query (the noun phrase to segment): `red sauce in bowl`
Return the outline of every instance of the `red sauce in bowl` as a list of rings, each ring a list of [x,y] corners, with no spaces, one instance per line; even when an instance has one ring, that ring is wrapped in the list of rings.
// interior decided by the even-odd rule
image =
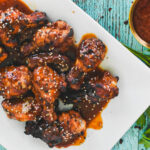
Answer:
[[[149,43],[150,43],[150,0],[139,0],[137,3],[133,12],[133,25],[135,30],[140,37],[145,41]]]

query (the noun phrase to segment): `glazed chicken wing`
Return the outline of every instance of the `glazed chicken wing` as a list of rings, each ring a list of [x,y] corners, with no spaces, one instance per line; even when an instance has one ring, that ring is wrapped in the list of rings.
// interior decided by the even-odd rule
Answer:
[[[91,80],[84,84],[83,88],[82,86],[82,91],[78,94],[77,99],[74,100],[74,105],[75,109],[77,109],[85,120],[90,121],[95,118],[95,115],[93,117],[93,114],[99,114],[98,113],[100,110],[101,112],[109,100],[117,96],[119,91],[117,84],[118,79],[117,78],[112,76],[109,72],[105,71],[103,76],[101,77],[98,76],[91,78]]]
[[[29,57],[26,62],[27,62],[28,67],[32,69],[33,69],[39,66],[43,66],[45,65],[52,64],[53,67],[54,65],[54,67],[59,73],[63,73],[69,70],[70,66],[70,59],[69,61],[68,57],[58,54],[50,53],[39,53],[41,54],[36,54],[32,56]]]
[[[13,99],[8,100],[4,100],[2,103],[2,105],[7,114],[7,116],[11,119],[15,119],[19,121],[25,122],[26,121],[31,121],[35,120],[37,115],[39,115],[41,111],[41,107],[39,103],[37,103],[33,97],[29,97],[25,98]]]
[[[64,146],[68,144],[69,143],[73,143],[76,139],[82,135],[83,135],[86,130],[86,124],[85,120],[83,120],[79,113],[78,113],[74,111],[68,111],[70,112],[63,113],[58,117],[58,121],[57,121],[52,124],[47,125],[44,121],[36,122],[27,122],[26,127],[26,131],[25,133],[29,135],[30,134],[37,138],[39,138],[46,142],[50,147],[59,146],[63,145]],[[41,131],[40,129],[41,127]]]
[[[92,102],[96,102],[98,99],[96,98],[97,96],[101,99],[99,100],[108,100],[113,98],[117,96],[119,91],[118,86],[117,88],[117,84],[118,78],[112,76],[109,72],[105,71],[103,76],[102,78],[96,77],[92,78],[89,82],[88,85],[89,83],[88,87],[90,89],[88,90],[93,89],[94,92],[92,94],[92,91],[90,95],[89,93],[89,97],[91,94],[91,97],[95,98],[93,100],[92,98]]]
[[[62,77],[61,77],[54,71],[49,67],[47,66],[40,67],[36,68],[33,73],[33,92],[35,95],[37,100],[40,101],[43,106],[43,108],[42,117],[49,122],[51,122],[57,119],[56,115],[54,111],[54,103],[60,92],[60,91],[65,89],[66,87],[66,83]]]
[[[20,42],[28,38],[33,32],[35,28],[39,27],[47,22],[46,14],[42,12],[35,12],[29,15],[27,15],[14,8],[8,8],[7,10],[3,11],[1,11],[0,16],[0,37],[2,44],[3,44],[7,47],[13,48],[17,46]]]
[[[72,110],[68,112],[63,112],[59,117],[58,119],[60,123],[60,127],[61,125],[64,129],[65,130],[71,130],[69,131],[73,134],[81,134],[82,131],[83,133],[86,129],[86,123],[82,118],[79,113]]]
[[[33,91],[37,98],[43,100],[45,100],[50,103],[54,103],[55,100],[58,96],[60,91],[65,89],[66,85],[66,83],[62,77],[60,76],[54,71],[49,67],[47,66],[43,66],[36,68],[33,73]]]
[[[25,134],[30,135],[31,135],[36,138],[39,138],[45,142],[51,147],[53,147],[61,142],[62,140],[61,135],[60,137],[59,125],[58,121],[56,121],[50,124],[47,123],[44,119],[40,118],[39,120],[34,121],[30,121],[26,123],[25,130]],[[45,133],[49,133],[49,135],[47,134]],[[46,138],[45,136],[46,134]]]
[[[42,48],[49,46],[50,47],[49,49],[50,51],[56,48],[60,49],[59,51],[63,53],[67,50],[68,50],[69,47],[73,45],[73,30],[66,22],[62,21],[59,20],[51,24],[50,22],[47,26],[46,26],[42,28],[37,31],[33,38],[33,41],[30,43],[25,43],[21,48],[21,52],[26,56],[35,51],[37,51]]]
[[[102,41],[96,38],[90,38],[92,39],[87,39],[81,42],[80,46],[79,47],[79,56],[76,61],[74,66],[71,69],[71,70],[68,75],[68,80],[72,89],[79,90],[82,83],[86,74],[91,71],[95,69],[101,63],[105,56],[106,50],[105,46],[102,42]]]
[[[31,89],[31,74],[27,67],[23,66],[16,67],[12,66],[8,67],[6,67],[0,70],[0,90],[3,97],[7,99],[10,99],[14,97],[18,97],[24,94],[29,90]]]

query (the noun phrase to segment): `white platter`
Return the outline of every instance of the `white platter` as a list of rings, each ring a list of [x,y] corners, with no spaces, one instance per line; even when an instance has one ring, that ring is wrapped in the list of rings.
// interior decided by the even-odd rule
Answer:
[[[70,147],[65,150],[110,150],[113,146],[131,126],[136,120],[146,109],[150,103],[149,91],[150,93],[150,69],[124,47],[104,29],[97,23],[79,8],[70,0],[25,0],[31,8],[43,11],[45,11],[51,20],[61,19],[65,20],[74,28],[76,40],[79,41],[82,35],[86,33],[94,33],[107,45],[108,49],[107,57],[102,64],[103,68],[120,77],[119,84],[120,92],[118,97],[112,100],[102,115],[104,124],[103,125],[103,129],[98,131],[92,130],[88,130],[87,138],[84,144],[77,147]],[[6,150],[49,150],[48,146],[39,139],[35,139],[30,136],[24,135],[24,124],[13,120],[9,120],[1,107],[0,108],[0,143],[8,149]]]

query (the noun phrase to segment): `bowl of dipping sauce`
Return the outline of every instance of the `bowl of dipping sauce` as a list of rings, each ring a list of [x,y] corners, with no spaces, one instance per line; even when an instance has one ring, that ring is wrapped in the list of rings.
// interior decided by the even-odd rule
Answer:
[[[135,0],[132,5],[130,11],[129,18],[129,22],[131,30],[134,36],[137,40],[140,43],[144,46],[148,48],[150,48],[150,0]]]

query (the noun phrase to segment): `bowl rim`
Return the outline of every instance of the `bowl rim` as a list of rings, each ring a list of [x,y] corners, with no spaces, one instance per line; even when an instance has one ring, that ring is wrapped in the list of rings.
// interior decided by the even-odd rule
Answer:
[[[148,48],[150,48],[150,43],[149,43],[145,41],[139,36],[134,27],[133,22],[133,15],[134,9],[136,5],[139,1],[140,0],[134,0],[134,1],[130,9],[129,16],[129,25],[132,33],[135,38],[139,43]]]

